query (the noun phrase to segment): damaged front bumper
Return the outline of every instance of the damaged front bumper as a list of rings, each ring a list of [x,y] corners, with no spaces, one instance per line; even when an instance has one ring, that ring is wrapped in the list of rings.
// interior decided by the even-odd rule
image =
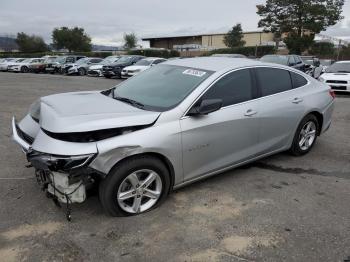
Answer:
[[[94,182],[92,175],[97,172],[87,166],[89,165],[96,155],[95,153],[82,155],[70,156],[56,155],[34,151],[31,146],[34,140],[34,139],[21,130],[17,124],[15,118],[12,118],[12,124],[13,140],[20,146],[25,154],[30,165],[35,168],[35,170],[37,181],[42,188],[44,190],[60,202],[65,203],[81,203],[85,201],[86,197],[86,188]]]

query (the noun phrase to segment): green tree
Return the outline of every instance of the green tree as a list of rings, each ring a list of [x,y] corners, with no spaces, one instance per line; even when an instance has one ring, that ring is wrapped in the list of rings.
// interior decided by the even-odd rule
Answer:
[[[22,32],[17,34],[16,42],[18,46],[19,50],[19,51],[29,53],[40,52],[44,52],[48,50],[48,48],[42,37],[34,35],[28,35]]]
[[[311,47],[310,53],[313,55],[322,56],[332,56],[334,55],[336,50],[335,51],[335,46],[333,43],[329,42],[320,42],[318,43],[314,43]]]
[[[137,41],[137,37],[134,33],[130,33],[130,34],[125,33],[123,37],[124,39],[124,47],[127,49],[131,49],[135,47],[136,47]]]
[[[224,36],[224,40],[223,41],[226,46],[231,48],[244,46],[246,41],[242,40],[244,36],[243,33],[241,24],[235,24],[237,25],[233,26],[231,30]]]
[[[334,25],[343,18],[341,15],[344,0],[267,0],[265,5],[257,5],[258,10],[257,12],[262,18],[257,25],[267,31],[280,34],[287,33],[287,37],[284,38],[284,41],[291,52],[299,54],[308,49],[313,43],[315,34],[319,33],[327,29],[327,27]]]
[[[75,51],[76,52],[87,52],[91,51],[91,39],[85,32],[83,28],[76,27],[72,28],[64,27],[60,27],[62,28],[55,28],[52,33],[52,38],[54,47],[57,49],[68,49],[69,52]]]

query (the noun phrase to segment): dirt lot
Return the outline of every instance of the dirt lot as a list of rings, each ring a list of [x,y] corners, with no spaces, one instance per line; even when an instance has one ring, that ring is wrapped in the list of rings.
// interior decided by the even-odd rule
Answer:
[[[30,104],[39,96],[68,91],[103,89],[113,86],[118,80],[48,75],[0,73],[0,172],[0,261],[309,261],[343,261],[350,258],[350,96],[338,97],[333,124],[328,133],[321,137],[311,153],[303,158],[292,157],[287,154],[280,154],[243,168],[237,169],[187,187],[171,194],[166,202],[158,209],[143,215],[126,218],[112,218],[105,215],[95,195],[83,204],[73,207],[73,221],[69,224],[65,219],[64,212],[56,207],[40,190],[35,181],[32,169],[25,168],[25,159],[18,146],[11,141],[10,121],[13,113],[19,118],[25,115]]]

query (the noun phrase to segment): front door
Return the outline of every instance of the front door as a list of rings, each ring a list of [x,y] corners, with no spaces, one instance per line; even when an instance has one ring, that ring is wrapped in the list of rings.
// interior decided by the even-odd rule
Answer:
[[[206,91],[197,103],[207,99],[223,99],[223,107],[219,110],[208,115],[194,116],[186,116],[180,121],[182,132],[183,156],[184,180],[187,181],[246,160],[254,156],[258,145],[259,113],[258,100],[254,100],[257,94],[254,82],[252,78],[252,73],[250,69],[242,69],[225,75]]]

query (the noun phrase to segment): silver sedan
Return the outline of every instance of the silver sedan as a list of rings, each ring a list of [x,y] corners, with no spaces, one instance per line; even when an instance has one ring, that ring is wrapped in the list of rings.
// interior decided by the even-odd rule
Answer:
[[[99,186],[100,201],[108,214],[115,216],[139,214],[151,210],[163,202],[170,191],[199,180],[282,151],[287,151],[296,156],[304,155],[312,149],[318,137],[330,127],[334,103],[334,94],[328,86],[293,68],[246,59],[234,59],[217,57],[171,60],[145,71],[113,88],[103,91],[66,93],[43,97],[33,104],[27,116],[18,123],[13,119],[12,124],[14,140],[21,146],[29,161],[35,169],[38,181],[51,197],[66,204],[83,202],[86,198],[86,188]]]

